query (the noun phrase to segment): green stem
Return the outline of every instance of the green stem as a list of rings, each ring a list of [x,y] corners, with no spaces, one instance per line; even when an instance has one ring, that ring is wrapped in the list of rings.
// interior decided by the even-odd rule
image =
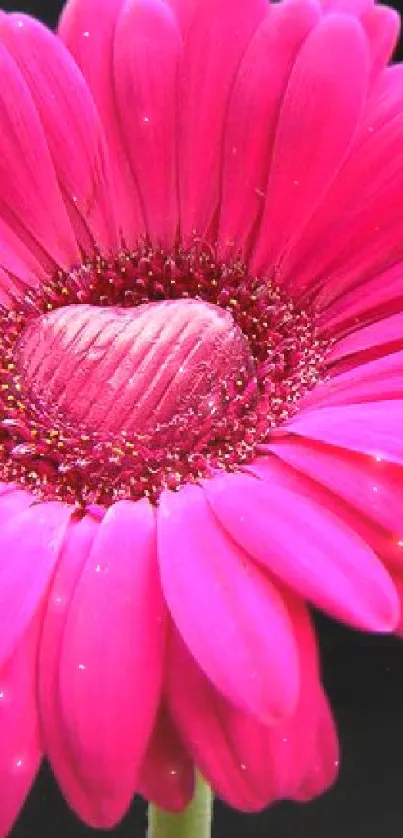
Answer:
[[[194,798],[187,808],[180,814],[174,814],[168,813],[151,804],[148,811],[148,831],[147,838],[210,838],[211,834],[212,810],[212,796],[209,786],[198,776],[196,783]]]

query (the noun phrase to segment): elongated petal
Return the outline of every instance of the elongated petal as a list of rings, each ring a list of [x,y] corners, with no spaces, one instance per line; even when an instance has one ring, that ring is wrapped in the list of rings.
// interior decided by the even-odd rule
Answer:
[[[371,74],[372,80],[383,69],[390,59],[398,41],[400,29],[400,18],[398,12],[394,9],[387,6],[379,5],[375,5],[362,16],[362,23],[369,45],[371,68]]]
[[[178,219],[178,207],[176,157],[177,88],[179,60],[181,49],[181,37],[173,15],[162,0],[128,0],[119,19],[115,40],[115,85],[121,123],[127,152],[141,192],[148,229],[154,243],[170,248],[174,245]]]
[[[403,270],[403,263],[398,263],[390,269],[384,272],[377,273],[373,278],[365,283],[365,294],[361,286],[352,289],[331,303],[322,314],[319,320],[319,327],[326,335],[338,337],[348,333],[351,329],[356,330],[358,322],[362,325],[396,313],[400,313],[401,309]]]
[[[355,144],[363,143],[370,138],[373,133],[383,127],[383,125],[392,119],[403,109],[403,91],[402,87],[403,75],[403,64],[397,64],[387,67],[380,73],[370,91],[360,127],[358,129]],[[385,7],[377,7],[379,11]]]
[[[66,5],[59,23],[59,35],[69,49],[83,73],[91,91],[101,118],[108,145],[119,217],[119,224],[123,242],[129,246],[136,244],[140,235],[145,234],[145,223],[137,184],[130,166],[120,127],[114,86],[113,63],[115,33],[117,21],[126,0],[110,0],[102,4],[102,13],[100,14],[99,0],[71,0]]]
[[[318,653],[313,626],[307,607],[299,598],[292,597],[287,590],[286,597],[298,646],[301,676],[301,688],[296,711],[290,719],[267,730],[268,750],[267,758],[270,769],[269,773],[276,777],[275,796],[279,799],[295,799],[303,777],[313,770],[316,759],[316,748],[318,731],[323,703],[327,703],[320,682]]]
[[[308,475],[328,488],[372,521],[375,527],[381,526],[391,532],[398,532],[401,526],[402,517],[403,491],[401,480],[395,469],[373,458],[364,457],[323,445],[297,440],[285,441],[268,445],[269,450],[298,471]]]
[[[14,230],[39,259],[49,259],[59,267],[70,267],[79,260],[79,251],[57,182],[55,172],[42,125],[27,85],[16,64],[4,46],[0,42],[0,74],[2,81],[0,93],[0,110],[2,129],[0,133],[0,181],[1,185],[0,214],[2,220]]]
[[[370,547],[375,555],[379,558],[390,573],[395,587],[395,572],[400,573],[403,565],[403,520],[397,531],[391,532],[377,525],[357,508],[347,503],[345,499],[301,471],[296,472],[293,466],[278,458],[275,463],[276,471],[281,473],[281,481],[293,492],[298,492],[316,502],[319,507],[329,510],[365,543]],[[367,456],[361,459],[374,459],[376,464],[390,476],[390,481],[401,481],[401,467],[382,461],[377,457]],[[264,467],[264,459],[255,462],[252,473],[258,468]],[[289,437],[281,442],[286,444],[298,444],[298,440]],[[343,452],[344,456],[348,456],[348,452]]]
[[[398,36],[398,15],[391,8],[375,4],[372,0],[321,0],[321,6],[325,12],[340,12],[352,14],[360,21],[368,41],[371,66],[371,81],[375,78],[384,65],[388,62]]]
[[[339,769],[339,748],[335,726],[329,706],[324,695],[320,697],[319,712],[319,720],[316,732],[316,747],[308,772],[294,796],[297,801],[304,802],[309,801],[328,790],[336,781]]]
[[[187,36],[188,31],[191,24],[193,15],[196,7],[200,0],[168,0],[167,4],[171,8],[175,15],[175,17],[180,28],[183,38]]]
[[[293,69],[283,103],[276,135],[271,172],[267,188],[264,211],[257,244],[252,260],[252,269],[256,272],[271,263],[278,264],[293,244],[323,198],[342,165],[350,146],[363,106],[368,77],[368,59],[366,43],[361,27],[352,17],[345,15],[328,15],[312,32],[301,49]],[[315,137],[315,154],[312,153],[312,141]]]
[[[40,733],[37,706],[36,681],[36,672],[38,637],[41,625],[41,615],[38,615],[29,627],[12,657],[0,670],[0,739],[1,743],[0,764],[0,781],[1,793],[0,816],[0,835],[7,835],[20,812],[27,794],[33,782],[41,761],[43,750]]]
[[[253,471],[264,479],[257,480],[248,475],[230,475],[205,482],[205,491],[218,518],[230,536],[252,557],[265,566],[301,595],[329,613],[356,626],[376,631],[391,631],[398,617],[396,597],[391,579],[370,548],[350,529],[327,509],[299,491],[297,478],[294,485],[288,485],[275,461],[260,459],[253,466]]]
[[[73,222],[79,243],[87,250],[94,247],[109,251],[118,247],[113,190],[109,174],[106,146],[99,118],[93,100],[77,66],[61,42],[46,28],[32,18],[19,14],[0,18],[0,37],[9,50],[24,76],[45,131],[46,139],[62,193]]]
[[[71,513],[69,506],[56,502],[34,504],[12,517],[2,526],[0,534],[0,623],[4,628],[0,636],[0,666],[9,658],[33,617],[50,581],[53,570],[57,561],[61,545]]]
[[[48,597],[40,646],[39,667],[39,707],[46,754],[65,797],[73,809],[80,812],[82,819],[91,823],[94,817],[92,800],[86,787],[81,783],[64,734],[60,709],[59,672],[60,656],[65,625],[70,605],[74,592],[100,525],[90,514],[79,520],[73,520],[69,525],[60,553],[60,558]]]
[[[30,288],[35,287],[46,277],[50,262],[49,257],[41,252],[34,255],[28,242],[23,241],[16,230],[0,217],[0,301],[3,306],[9,308],[17,301],[22,299],[26,291]]]
[[[194,231],[204,236],[211,223],[218,204],[221,152],[224,124],[229,95],[243,54],[259,23],[266,15],[268,8],[263,0],[206,0],[197,5],[185,45],[180,80],[179,121],[180,130],[179,159],[181,228],[185,241]]]
[[[403,113],[401,108],[376,131],[371,131],[365,143],[359,138],[343,168],[330,190],[283,269],[287,277],[286,283],[290,290],[301,294],[306,290],[315,300],[316,310],[323,311],[352,289],[361,286],[361,297],[364,283],[392,266],[402,259],[402,221],[399,207],[402,188],[402,171],[399,162],[399,156],[403,135]]]
[[[215,690],[191,657],[177,634],[172,636],[169,648],[169,666],[167,680],[168,698],[178,726],[197,765],[219,796],[232,806],[247,811],[255,811],[276,800],[294,797],[308,772],[313,772],[317,761],[316,744],[319,715],[324,703],[319,682],[315,641],[307,612],[303,604],[295,600],[289,603],[296,640],[298,645],[301,671],[301,689],[298,704],[292,718],[282,723],[270,726],[263,725],[233,706]]]
[[[138,773],[151,733],[160,697],[164,641],[164,607],[160,589],[156,556],[154,512],[146,500],[135,503],[122,501],[109,509],[99,527],[97,536],[72,598],[62,641],[59,681],[61,715],[64,733],[80,780],[86,787],[96,811],[92,825],[110,827],[122,817],[130,803],[138,781]]]
[[[183,743],[166,707],[163,705],[160,709],[159,713],[140,772],[140,780],[137,791],[147,800],[154,803],[163,809],[174,813],[179,812],[188,805],[194,795],[194,774],[193,763],[188,751]]]
[[[392,400],[373,403],[354,404],[302,411],[283,426],[287,432],[343,447],[350,450],[360,452],[392,462],[403,464],[403,442],[401,432],[403,417],[403,400]]]
[[[232,705],[216,690],[190,655],[178,634],[171,639],[169,649],[167,679],[168,700],[178,728],[199,769],[210,783],[217,794],[229,804],[244,811],[257,811],[267,804],[270,794],[267,778],[267,752],[264,739],[264,726]],[[237,741],[230,735],[236,718],[239,722],[240,734]],[[251,759],[253,763],[251,772],[250,764]]]
[[[389,400],[398,400],[403,398],[403,379],[402,375],[403,361],[403,349],[376,359],[367,363],[353,365],[345,371],[338,374],[336,369],[333,375],[320,386],[308,393],[301,401],[300,406],[304,411],[324,406],[329,409],[334,405],[350,405],[354,403],[373,402],[371,403],[385,402]]]
[[[326,359],[327,366],[332,366],[340,360],[353,355],[353,363],[361,360],[362,354],[371,358],[382,352],[401,349],[403,345],[403,312],[399,312],[389,317],[383,317],[377,321],[355,331],[335,343]]]
[[[280,595],[275,588],[236,545],[227,537],[212,513],[201,488],[187,484],[178,494],[166,492],[162,495],[158,515],[158,550],[164,594],[175,623],[186,644],[211,681],[234,703],[262,720],[268,721],[292,714],[297,699],[299,686],[298,661],[289,617]]]
[[[310,31],[319,19],[320,13],[316,3],[305,0],[301,2],[275,4],[258,28],[245,53],[235,80],[229,103],[225,134],[222,191],[219,230],[219,238],[224,248],[236,246],[237,251],[245,249],[263,204],[279,111],[290,73],[299,49]]]

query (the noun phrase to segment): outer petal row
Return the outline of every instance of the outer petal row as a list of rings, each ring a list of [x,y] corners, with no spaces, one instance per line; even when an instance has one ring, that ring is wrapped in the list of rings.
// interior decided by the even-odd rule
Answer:
[[[314,644],[304,608],[268,579],[273,573],[315,601],[312,591],[324,575],[318,603],[332,609],[332,598],[344,617],[378,630],[392,629],[397,620],[396,598],[389,580],[369,550],[313,500],[300,495],[294,504],[299,484],[270,459],[253,467],[263,480],[244,475],[212,479],[203,489],[194,487],[164,497],[158,525],[162,582],[172,616],[193,655],[171,629],[167,687],[170,709],[186,745],[224,799],[249,811],[283,795],[303,799],[327,786],[335,774],[337,757],[333,728],[319,690]],[[158,580],[154,515],[146,502],[116,504],[99,524],[88,518],[71,523],[49,599],[41,644],[41,705],[46,749],[66,795],[79,814],[93,825],[112,825],[123,815],[137,786],[172,808],[183,805],[191,791],[191,767],[165,713],[160,722],[166,734],[155,732],[154,745],[150,739],[160,695],[164,641],[164,608]],[[160,736],[172,741],[172,759],[182,777],[165,800],[163,792],[167,755]],[[13,498],[18,522],[24,513],[17,511],[25,495],[6,491],[1,498],[8,509]],[[314,480],[334,480],[328,468],[320,470],[320,456],[312,459]],[[217,724],[214,750],[209,750],[208,726]],[[272,728],[264,724],[281,714],[291,718]],[[148,764],[161,771],[161,784],[149,773]],[[315,548],[314,532],[318,553],[307,566],[307,550]],[[40,511],[35,509],[36,538],[42,526]],[[248,646],[254,624],[262,635]],[[266,574],[258,573],[250,556],[266,567]],[[287,568],[287,550],[293,547],[290,578]],[[309,545],[301,543],[307,527],[311,526]],[[285,681],[280,670],[284,659],[289,663]],[[217,752],[218,731],[227,731]],[[287,460],[287,446],[275,452]],[[210,514],[204,492],[218,517]],[[204,736],[195,734],[197,725],[204,726]],[[270,515],[275,517],[276,527],[270,531]],[[344,576],[344,559],[352,560]],[[232,538],[223,535],[218,519]],[[278,539],[284,517],[284,538]],[[316,714],[309,724],[305,713]],[[262,660],[255,657],[261,646]],[[244,554],[235,542],[247,548]]]
[[[212,512],[201,487],[187,485],[177,494],[167,492],[162,495],[158,519],[158,548],[163,589],[171,612],[181,635],[204,671],[221,692],[237,705],[268,723],[292,713],[298,700],[299,670],[296,648],[289,617],[281,596],[269,579],[250,561],[248,556],[225,534]]]
[[[42,124],[48,146],[59,184],[78,241],[88,254],[97,246],[107,251],[115,250],[118,245],[115,214],[115,198],[108,167],[108,158],[102,128],[92,97],[82,76],[68,52],[52,33],[32,18],[22,15],[11,15],[0,19],[0,39],[9,50],[20,70],[28,87]]]
[[[96,245],[107,249],[122,241],[132,245],[147,228],[159,243],[173,242],[178,220],[178,198],[182,236],[189,237],[194,229],[203,234],[215,229],[215,216],[221,200],[221,234],[225,241],[235,238],[242,248],[263,209],[261,226],[253,261],[255,269],[282,261],[326,192],[341,165],[359,117],[366,86],[368,55],[373,49],[372,64],[383,61],[396,27],[391,10],[371,8],[361,13],[360,23],[344,9],[330,10],[308,35],[320,15],[314,4],[300,0],[269,11],[263,0],[232,3],[196,4],[184,29],[182,9],[173,3],[173,15],[161,0],[115,0],[99,22],[94,0],[76,0],[67,5],[59,30],[85,75],[101,117],[108,144],[108,153],[90,94],[76,67],[56,39],[26,16],[2,16],[1,39],[16,63],[3,51],[4,72],[11,78],[2,104],[14,122],[16,101],[32,138],[35,133],[36,161],[27,153],[31,144],[19,133],[24,150],[18,157],[28,160],[23,183],[42,175],[29,191],[32,214],[29,229],[19,231],[20,244],[13,239],[15,225],[7,206],[28,222],[26,199],[22,216],[22,193],[7,196],[8,176],[3,172],[4,219],[9,226],[9,255],[3,254],[3,286],[10,285],[10,273],[30,285],[36,259],[42,265],[50,257],[57,266],[69,266],[80,258],[77,243],[87,250]],[[249,207],[247,224],[231,215],[241,167],[245,173]],[[240,168],[239,155],[245,157],[245,143],[237,130],[239,108],[254,122],[255,154],[248,153]],[[288,148],[293,125],[297,124],[299,133],[298,153],[290,175]],[[309,139],[322,127],[334,142],[319,142],[312,156]],[[265,119],[253,120],[263,87]],[[322,52],[326,55],[328,70],[326,78],[317,74]],[[261,78],[269,69],[268,56],[277,69],[265,87]],[[67,93],[75,89],[75,109],[71,110]],[[74,136],[75,155],[71,156],[66,138]],[[354,60],[354,73],[348,73],[349,54]],[[220,174],[223,160],[224,181],[220,198]],[[333,104],[323,120],[324,102]],[[225,50],[215,48],[217,39],[222,39]],[[162,72],[166,97],[160,96]],[[114,192],[119,210],[119,219],[114,212]],[[30,55],[29,66],[24,57],[28,44]],[[287,36],[282,30],[282,17],[287,23]],[[379,44],[370,32],[381,33]],[[51,96],[56,86],[59,92],[56,100]],[[20,263],[10,255],[19,251]],[[174,164],[180,160],[177,180]],[[14,293],[22,292],[14,281]],[[109,177],[109,155],[113,184]],[[166,209],[158,218],[162,203]]]
[[[220,521],[236,542],[251,556],[302,596],[334,616],[360,627],[377,631],[391,631],[396,624],[398,609],[396,597],[391,580],[369,547],[333,513],[300,491],[297,480],[287,476],[277,459],[261,458],[249,469],[262,479],[257,480],[249,475],[230,475],[204,483],[207,496]]]
[[[192,767],[165,711],[151,737],[161,693],[165,629],[165,613],[156,558],[156,529],[153,510],[146,501],[135,504],[123,502],[112,507],[100,523],[89,516],[71,521],[61,548],[60,543],[71,511],[61,505],[54,506],[55,521],[43,516],[52,505],[29,506],[31,530],[20,549],[22,557],[35,546],[38,556],[60,555],[48,598],[40,645],[40,707],[45,749],[64,792],[74,809],[91,825],[108,827],[120,820],[138,787],[168,808],[182,807],[192,793]],[[315,763],[315,725],[300,724],[301,676],[309,692],[319,687],[314,641],[302,605],[281,594],[245,555],[227,538],[209,511],[202,488],[197,490],[193,498],[167,493],[159,520],[160,561],[165,592],[174,620],[194,649],[195,657],[241,709],[226,703],[188,654],[189,665],[205,682],[208,696],[231,719],[228,737],[240,754],[249,753],[250,770],[231,796],[223,772],[224,760],[211,765],[204,751],[192,754],[199,766],[209,768],[209,776],[223,796],[240,806],[254,809],[279,796],[299,796],[307,768]],[[213,600],[218,582],[217,605],[206,610],[190,589],[186,608],[177,594],[192,574],[200,591]],[[24,493],[6,491],[1,498],[8,511],[13,497],[16,514],[5,527],[20,525],[24,513],[17,511],[26,500]],[[264,728],[264,751],[258,745],[265,722],[292,714],[292,720],[274,731]],[[51,574],[50,568],[32,593],[32,610],[36,610]],[[318,782],[315,794],[329,783],[336,760],[334,747],[331,764]],[[188,747],[182,715],[174,700],[171,710]],[[299,737],[306,732],[314,736],[304,750],[308,761],[302,763]],[[182,670],[172,660],[168,661],[168,688]],[[205,532],[204,567],[198,542],[201,530]],[[185,553],[177,553],[178,523]],[[193,718],[192,725],[208,721],[203,713]],[[176,571],[175,554],[182,560],[181,574]],[[218,633],[208,621],[209,613],[217,621]],[[310,698],[305,708],[323,706]],[[37,724],[37,713],[33,705],[31,713],[32,724]],[[181,516],[185,503],[188,513],[187,526]],[[271,769],[266,776],[267,754],[271,754]],[[218,675],[219,655],[225,674]],[[187,617],[193,607],[193,625]],[[230,641],[237,650],[234,658]],[[170,771],[170,786],[165,784]]]
[[[0,498],[0,512],[10,516],[0,533],[1,579],[0,615],[3,627],[0,671],[0,716],[0,726],[10,724],[10,733],[2,737],[7,746],[1,765],[5,787],[10,790],[9,808],[1,808],[2,818],[14,818],[36,771],[42,748],[46,753],[68,801],[84,820],[95,826],[108,827],[120,820],[129,805],[138,784],[161,696],[165,639],[165,607],[160,586],[156,552],[155,514],[148,502],[115,504],[100,523],[88,515],[80,520],[71,519],[72,509],[61,504],[32,504],[32,499],[21,492],[5,491]],[[177,787],[170,783],[177,800],[189,780],[188,768]],[[40,629],[39,694],[37,688],[38,629]],[[41,606],[48,591],[45,614]],[[38,698],[41,726],[39,739]],[[18,721],[24,709],[26,720]],[[35,645],[29,640],[34,631]]]
[[[315,788],[311,781],[311,795],[319,794],[333,781],[337,770],[337,746],[333,727],[319,686],[314,638],[307,614],[302,604],[288,600],[299,656],[301,675],[301,688],[297,707],[291,719],[279,724],[268,727],[237,708],[215,690],[189,654],[179,636],[174,633],[170,640],[168,662],[168,698],[173,715],[186,744],[196,763],[221,797],[234,807],[248,811],[260,809],[277,799],[302,797],[303,792],[308,794],[308,775],[317,771]],[[323,713],[328,717],[328,728],[323,739],[319,742],[319,729],[322,725]]]
[[[52,748],[52,729],[56,729],[55,711],[59,714],[60,730],[57,734],[61,747],[56,749],[56,768],[62,788],[83,817],[94,825],[111,826],[123,816],[131,801],[160,700],[165,630],[164,618],[165,612],[159,581],[156,553],[154,513],[147,501],[135,504],[122,502],[110,508],[98,528],[94,541],[82,567],[78,567],[79,578],[75,586],[68,557],[62,557],[57,585],[59,597],[68,602],[58,654],[58,684],[48,683],[46,690],[56,699],[54,711],[49,703],[43,720],[46,734],[49,714],[51,726],[49,740]],[[54,625],[60,623],[59,609],[52,608],[52,599],[43,631],[49,655],[54,655]],[[42,668],[45,674],[48,670],[44,658]],[[73,550],[68,541],[66,550]],[[82,793],[76,796],[77,787]]]
[[[59,31],[61,38],[68,47],[87,81],[102,121],[107,142],[119,210],[119,222],[123,239],[128,246],[133,246],[141,235],[145,233],[144,216],[138,186],[132,173],[127,152],[125,148],[118,116],[113,73],[114,40],[118,13],[122,8],[123,0],[111,0],[103,5],[100,16],[98,0],[74,0],[66,5],[60,22]]]
[[[367,91],[369,63],[366,43],[361,27],[354,19],[346,15],[328,15],[318,24],[303,45],[293,67],[281,107],[258,239],[252,259],[252,271],[260,271],[274,265],[280,267],[337,175],[348,152],[362,111]]]

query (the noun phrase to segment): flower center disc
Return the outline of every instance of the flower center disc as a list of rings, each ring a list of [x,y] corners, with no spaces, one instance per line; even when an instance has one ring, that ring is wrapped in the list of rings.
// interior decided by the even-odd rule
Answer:
[[[195,483],[220,471],[236,471],[255,458],[272,433],[296,411],[302,396],[326,375],[324,363],[329,343],[319,336],[314,313],[299,307],[270,277],[250,276],[244,262],[235,256],[221,262],[213,247],[196,238],[191,246],[165,251],[141,240],[133,251],[123,250],[109,258],[99,255],[67,272],[59,271],[37,288],[30,289],[10,306],[0,308],[0,480],[29,488],[39,498],[73,503],[80,511],[96,506],[105,508],[118,501],[145,497],[157,505],[162,491],[179,489],[186,483]]]
[[[187,416],[190,422],[200,422],[210,415],[218,419],[225,415],[231,384],[250,382],[255,373],[254,362],[247,340],[228,311],[200,300],[182,299],[149,303],[130,309],[110,306],[72,305],[56,309],[39,317],[35,322],[27,326],[20,339],[15,356],[27,394],[50,416],[64,416],[68,422],[91,431],[116,434],[123,431],[150,434],[160,427]]]

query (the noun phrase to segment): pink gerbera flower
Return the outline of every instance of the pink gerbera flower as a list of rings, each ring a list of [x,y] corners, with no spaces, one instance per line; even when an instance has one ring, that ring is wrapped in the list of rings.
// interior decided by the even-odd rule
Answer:
[[[278,798],[309,799],[333,782],[337,765],[337,745],[331,715],[323,692],[307,602],[360,629],[387,633],[398,626],[403,542],[403,222],[402,215],[403,67],[386,67],[399,30],[396,13],[365,0],[292,0],[270,7],[264,0],[70,0],[56,37],[30,17],[0,15],[0,479],[0,739],[0,835],[6,834],[17,814],[45,753],[65,796],[78,815],[93,826],[110,827],[122,817],[137,790],[166,809],[180,810],[192,796],[194,764],[223,799],[239,809],[255,810]]]

